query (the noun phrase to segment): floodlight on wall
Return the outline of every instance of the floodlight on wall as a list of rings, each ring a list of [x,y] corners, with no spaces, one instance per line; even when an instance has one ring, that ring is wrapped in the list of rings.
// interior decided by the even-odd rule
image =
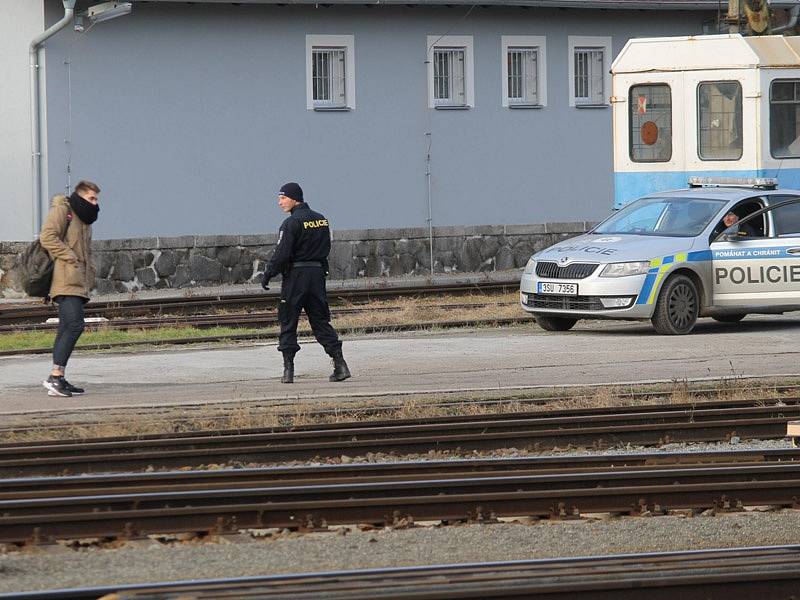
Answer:
[[[86,29],[85,22],[88,22],[89,28],[96,23],[105,21],[131,13],[132,9],[132,2],[107,1],[90,7],[84,12],[76,17],[75,24],[75,30],[81,32]]]

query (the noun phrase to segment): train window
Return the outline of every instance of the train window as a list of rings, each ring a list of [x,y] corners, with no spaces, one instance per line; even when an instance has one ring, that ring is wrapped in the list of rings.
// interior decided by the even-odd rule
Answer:
[[[770,94],[770,150],[773,158],[795,158],[800,157],[800,80],[776,80],[771,83]]]
[[[737,160],[741,158],[743,146],[742,115],[742,85],[736,81],[721,81],[719,82],[706,82],[698,84],[698,155],[701,160]]]
[[[666,162],[671,159],[672,151],[672,107],[670,87],[666,84],[643,84],[630,87],[629,98],[630,113],[629,118],[629,154],[632,162]]]

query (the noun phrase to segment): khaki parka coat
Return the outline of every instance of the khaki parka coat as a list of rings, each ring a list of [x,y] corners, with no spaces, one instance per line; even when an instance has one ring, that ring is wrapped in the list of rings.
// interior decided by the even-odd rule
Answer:
[[[95,286],[95,269],[93,263],[91,248],[92,228],[81,220],[71,211],[68,200],[64,195],[59,194],[53,197],[50,210],[40,233],[40,243],[50,255],[54,262],[53,278],[49,294],[52,299],[58,296],[78,296],[88,299],[90,290]]]

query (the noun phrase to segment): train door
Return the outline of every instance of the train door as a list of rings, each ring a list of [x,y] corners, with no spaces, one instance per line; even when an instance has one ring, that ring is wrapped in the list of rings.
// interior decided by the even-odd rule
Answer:
[[[712,257],[712,267],[713,305],[721,307],[741,307],[744,312],[755,307],[800,306],[800,197],[769,195],[770,206],[766,207],[766,198],[756,197],[738,203],[730,210],[739,221],[727,228],[721,220],[712,234],[713,240],[710,245]]]
[[[653,192],[684,187],[686,183],[684,168],[682,115],[683,111],[683,72],[664,73],[640,73],[619,75],[614,78],[614,126],[615,208],[620,208],[632,201]]]

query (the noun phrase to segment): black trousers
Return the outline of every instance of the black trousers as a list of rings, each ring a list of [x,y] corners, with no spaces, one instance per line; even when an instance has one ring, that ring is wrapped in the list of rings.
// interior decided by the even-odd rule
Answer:
[[[53,350],[53,364],[62,367],[66,367],[71,354],[85,327],[84,314],[84,305],[87,299],[77,296],[58,296],[53,300],[58,304],[59,324]]]
[[[326,293],[325,274],[322,267],[294,267],[283,277],[280,304],[278,310],[278,318],[281,328],[278,349],[283,353],[294,354],[301,349],[297,342],[297,327],[301,311],[305,310],[315,338],[323,347],[328,355],[332,356],[341,349],[341,343],[335,330],[330,323],[331,316]]]

